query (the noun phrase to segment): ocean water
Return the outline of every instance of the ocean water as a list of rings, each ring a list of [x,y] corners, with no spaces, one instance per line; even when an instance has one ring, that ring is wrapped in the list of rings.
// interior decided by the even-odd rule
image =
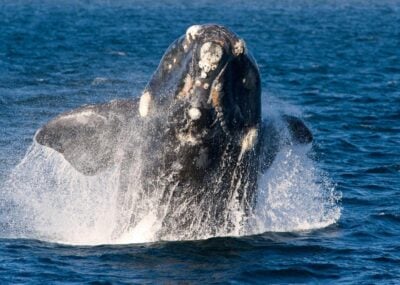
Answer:
[[[55,283],[124,284],[168,283],[295,284],[400,284],[400,1],[219,1],[169,1],[158,3],[147,1],[0,1],[0,283],[50,284]],[[314,134],[313,149],[284,149],[261,181],[259,210],[260,227],[243,235],[211,237],[204,240],[153,241],[145,224],[137,231],[113,240],[110,234],[111,216],[118,214],[113,207],[113,181],[68,180],[72,177],[65,162],[55,155],[32,144],[35,131],[57,114],[83,105],[139,96],[168,45],[191,25],[211,22],[226,25],[242,37],[258,62],[262,79],[264,113],[279,111],[293,113],[303,118]],[[48,160],[63,174],[55,184],[47,178],[54,174],[54,168],[45,168]]]

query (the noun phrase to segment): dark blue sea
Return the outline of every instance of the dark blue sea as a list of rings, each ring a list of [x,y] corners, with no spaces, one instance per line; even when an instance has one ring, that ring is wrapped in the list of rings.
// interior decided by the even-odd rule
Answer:
[[[170,0],[158,3],[151,1],[63,1],[0,0],[0,284],[7,284],[270,284],[400,284],[400,2],[395,0],[369,1],[344,0],[332,1],[303,0],[297,1],[244,1]],[[292,168],[276,168],[268,177],[273,181],[281,179],[276,185],[276,202],[265,206],[272,208],[265,231],[242,236],[214,237],[202,240],[151,241],[145,240],[113,244],[105,235],[112,223],[103,224],[101,214],[114,211],[107,207],[108,194],[100,188],[95,195],[78,182],[73,190],[54,185],[50,194],[41,188],[48,172],[39,167],[44,158],[28,156],[36,130],[59,113],[87,104],[139,96],[157,66],[162,55],[171,42],[184,33],[190,25],[210,22],[226,25],[242,37],[258,63],[262,79],[264,107],[266,111],[277,108],[294,112],[303,119],[313,132],[314,140],[312,148],[306,155],[294,157],[281,155],[279,165],[295,164],[297,172],[288,175]],[[10,188],[10,177],[21,177],[24,187]],[[313,199],[310,191],[318,194],[319,199]]]

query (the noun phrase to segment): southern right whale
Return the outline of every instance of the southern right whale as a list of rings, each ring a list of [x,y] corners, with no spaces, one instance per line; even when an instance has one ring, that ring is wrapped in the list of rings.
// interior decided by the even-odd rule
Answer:
[[[157,195],[160,199],[160,208],[156,214],[162,225],[158,234],[160,238],[168,238],[172,233],[183,238],[196,238],[206,228],[209,235],[216,235],[222,228],[228,232],[238,224],[245,225],[254,208],[257,198],[258,176],[271,165],[282,144],[280,128],[285,128],[291,139],[288,143],[307,144],[312,143],[312,134],[300,119],[289,115],[282,115],[278,123],[273,120],[263,119],[261,108],[261,82],[258,67],[242,39],[224,26],[209,24],[191,26],[185,34],[173,42],[162,58],[157,69],[139,99],[117,100],[102,104],[84,106],[60,115],[39,129],[35,136],[36,142],[59,152],[78,171],[86,175],[99,175],[108,168],[120,165],[121,200],[128,191],[139,191],[141,196],[146,197]],[[141,163],[139,182],[132,179],[133,166],[139,155]],[[134,211],[128,227],[133,227],[143,218]],[[139,135],[129,135],[132,128],[140,129]],[[134,205],[133,208],[142,207],[145,205]]]

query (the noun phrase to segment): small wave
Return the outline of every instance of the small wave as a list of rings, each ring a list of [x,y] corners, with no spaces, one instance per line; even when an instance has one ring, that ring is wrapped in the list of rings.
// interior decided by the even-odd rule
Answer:
[[[386,256],[381,256],[379,257],[371,258],[370,260],[381,263],[385,263],[391,265],[396,264],[400,264],[400,259],[392,257]]]
[[[371,216],[376,219],[393,223],[398,224],[400,223],[400,215],[398,214],[391,213],[387,213],[381,212],[381,213],[373,215]]]
[[[111,81],[109,78],[103,77],[96,77],[91,83],[91,84],[97,86],[95,85],[100,85],[108,83]]]
[[[336,273],[337,271],[337,266],[328,264],[322,267],[326,268],[323,270],[317,270],[311,267],[303,266],[305,265],[300,266],[278,269],[269,269],[271,270],[263,269],[255,269],[246,271],[241,274],[248,280],[260,281],[259,280],[267,277],[270,279],[278,278],[276,281],[287,283],[286,282],[290,283],[291,280],[300,280],[303,278],[307,279],[312,278],[325,279],[323,278],[336,279],[340,278],[340,274]]]
[[[109,84],[122,84],[127,83],[127,81],[123,79],[110,78],[106,77],[96,77],[91,81],[91,85],[94,86],[99,86]]]
[[[400,164],[390,164],[392,165],[388,165],[371,168],[368,168],[364,170],[365,173],[376,174],[396,173],[400,172]]]
[[[120,57],[125,56],[127,55],[125,52],[121,51],[110,51],[109,54],[111,55],[122,56]]]

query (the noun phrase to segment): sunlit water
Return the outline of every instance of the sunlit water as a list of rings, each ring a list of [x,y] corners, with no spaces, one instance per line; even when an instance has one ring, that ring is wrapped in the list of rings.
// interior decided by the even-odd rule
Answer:
[[[184,2],[171,1],[166,4],[158,4],[97,1],[93,4],[74,2],[21,2],[0,4],[0,173],[0,281],[33,283],[64,282],[149,282],[185,281],[193,282],[328,283],[394,283],[398,280],[400,220],[399,194],[400,116],[400,54],[400,5],[394,1],[375,2],[338,1],[326,4],[310,1],[273,3],[232,1],[228,4],[199,1],[190,6]],[[32,138],[36,130],[47,121],[63,111],[87,104],[137,96],[149,79],[166,47],[192,23],[215,22],[226,25],[243,37],[259,63],[263,84],[263,114],[285,112],[300,115],[312,130],[315,140],[313,147],[284,147],[269,170],[260,176],[257,207],[250,227],[233,232],[221,232],[218,238],[183,242],[177,235],[167,242],[158,242],[155,233],[161,224],[151,206],[142,216],[142,221],[134,228],[125,227],[130,219],[129,206],[118,199],[118,165],[99,176],[87,177],[75,171],[58,153],[33,143]],[[150,201],[155,208],[157,201]]]

